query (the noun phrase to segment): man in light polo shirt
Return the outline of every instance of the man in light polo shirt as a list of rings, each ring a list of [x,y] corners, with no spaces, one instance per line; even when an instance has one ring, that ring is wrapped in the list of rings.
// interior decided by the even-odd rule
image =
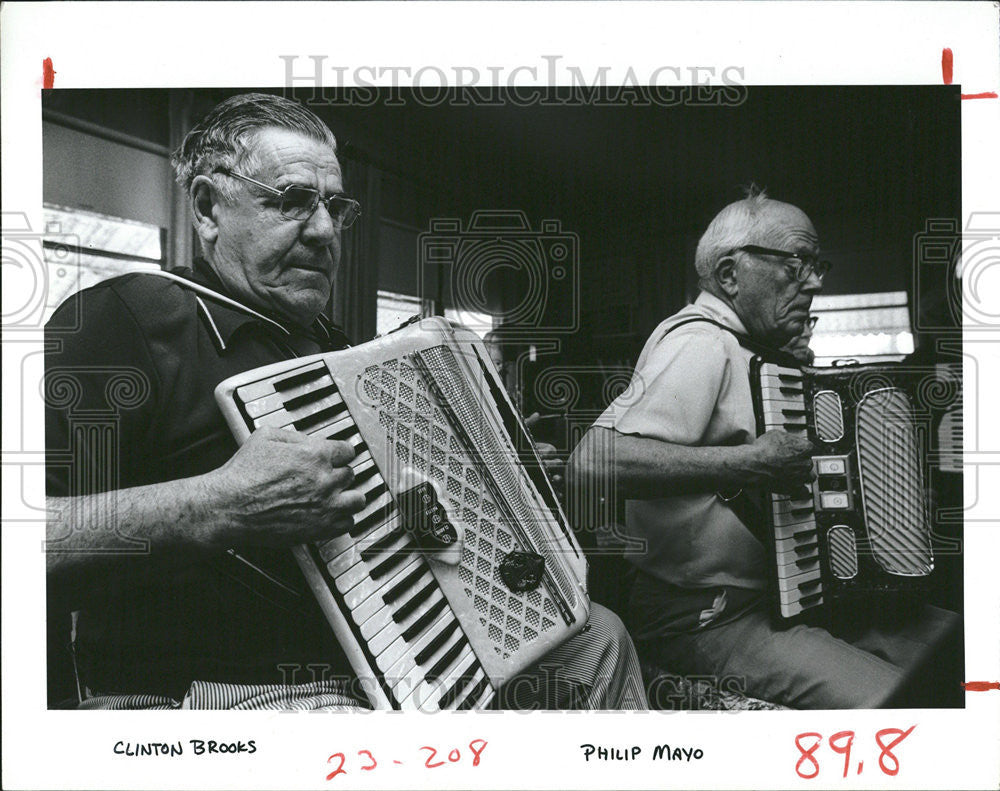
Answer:
[[[848,642],[822,629],[799,625],[782,631],[771,623],[765,601],[765,548],[742,521],[733,498],[745,487],[778,492],[798,490],[812,479],[811,441],[776,429],[757,437],[748,366],[754,348],[778,349],[805,330],[813,297],[820,289],[830,265],[818,259],[818,238],[810,219],[800,210],[753,190],[747,198],[727,206],[714,218],[698,244],[696,259],[701,291],[695,302],[660,324],[642,349],[630,388],[617,399],[584,437],[570,461],[570,480],[582,486],[613,473],[620,493],[627,498],[626,528],[644,547],[625,556],[637,569],[627,620],[640,651],[672,673],[742,678],[746,694],[797,708],[846,708],[892,706],[904,692],[914,670],[957,622],[957,615],[932,608],[915,622],[891,633],[869,629]],[[612,471],[598,460],[612,458]]]

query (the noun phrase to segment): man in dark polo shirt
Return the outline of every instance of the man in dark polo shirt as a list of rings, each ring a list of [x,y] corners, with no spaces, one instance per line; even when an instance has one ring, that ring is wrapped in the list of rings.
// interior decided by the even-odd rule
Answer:
[[[187,136],[173,163],[188,196],[205,257],[192,271],[125,275],[81,292],[60,306],[47,326],[46,389],[47,486],[54,517],[48,528],[49,612],[53,624],[75,611],[73,651],[81,707],[330,708],[359,705],[347,662],[286,548],[299,543],[343,534],[366,501],[352,486],[350,445],[285,431],[258,430],[239,451],[213,399],[214,386],[228,376],[277,361],[344,347],[346,339],[323,318],[340,254],[341,232],[359,215],[359,205],[344,195],[334,136],[320,120],[293,101],[252,93],[223,102]],[[546,656],[547,681],[516,685],[518,697],[504,701],[515,706],[614,708],[644,708],[634,649],[618,618],[595,604],[588,630]],[[50,634],[50,673],[66,638]]]

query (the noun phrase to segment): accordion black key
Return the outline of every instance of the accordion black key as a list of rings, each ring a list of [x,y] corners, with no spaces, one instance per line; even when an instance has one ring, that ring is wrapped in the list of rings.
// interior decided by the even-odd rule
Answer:
[[[925,452],[918,419],[904,373],[890,365],[797,369],[757,357],[751,361],[751,378],[758,432],[777,428],[809,437],[819,448],[813,459],[815,481],[796,495],[769,494],[763,502],[765,538],[771,549],[771,574],[776,615],[783,620],[797,618],[826,621],[830,625],[855,623],[911,605],[923,596],[934,567],[924,470]]]

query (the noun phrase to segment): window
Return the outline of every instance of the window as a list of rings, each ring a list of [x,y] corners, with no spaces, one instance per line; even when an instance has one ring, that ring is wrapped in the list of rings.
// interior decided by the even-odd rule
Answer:
[[[444,312],[445,317],[450,320],[461,324],[482,338],[491,330],[496,326],[494,318],[491,314],[460,309],[446,308]]]
[[[377,334],[383,335],[396,329],[417,314],[423,317],[437,314],[432,301],[428,300],[421,301],[419,297],[379,289],[377,293]],[[462,324],[482,338],[496,325],[492,314],[449,308],[445,308],[444,315],[449,320]]]
[[[383,335],[394,330],[415,315],[429,315],[423,309],[422,301],[417,297],[388,291],[378,290],[377,295],[377,324],[376,331],[378,335]]]
[[[43,252],[49,276],[45,313],[46,320],[59,304],[74,293],[109,278],[132,271],[146,271],[163,268],[165,247],[163,230],[155,225],[109,216],[87,211],[44,204],[45,232],[43,236]]]
[[[816,356],[815,365],[828,365],[837,359],[856,359],[862,362],[897,360],[913,351],[913,338],[911,334],[906,292],[899,291],[861,294],[821,296],[814,297],[811,313],[818,318],[810,344]]]

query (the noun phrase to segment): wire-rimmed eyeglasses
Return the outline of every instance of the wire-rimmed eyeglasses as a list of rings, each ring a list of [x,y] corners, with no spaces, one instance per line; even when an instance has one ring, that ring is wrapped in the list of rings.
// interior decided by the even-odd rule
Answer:
[[[307,221],[314,213],[320,202],[324,204],[337,230],[349,228],[361,214],[360,204],[356,200],[340,195],[324,197],[317,190],[307,187],[292,185],[281,190],[231,170],[219,168],[216,172],[233,177],[251,184],[274,196],[277,200],[279,213],[287,219],[297,221]]]
[[[814,274],[821,282],[831,269],[832,265],[828,260],[819,260],[816,256],[799,254],[755,245],[745,245],[734,249],[757,255],[762,255],[778,257],[785,259],[784,264],[793,273],[796,280],[800,283],[806,282]],[[793,259],[798,263],[793,263],[787,259]]]

